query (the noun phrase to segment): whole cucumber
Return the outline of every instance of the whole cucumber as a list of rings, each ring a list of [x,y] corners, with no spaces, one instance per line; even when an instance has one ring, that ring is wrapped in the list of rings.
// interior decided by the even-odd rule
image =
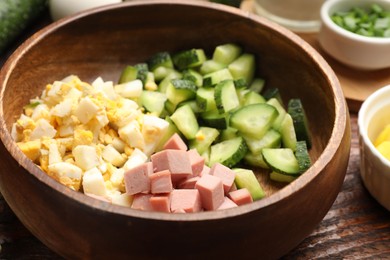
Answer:
[[[0,54],[10,45],[23,30],[47,8],[48,2],[47,0],[1,0],[0,3]]]

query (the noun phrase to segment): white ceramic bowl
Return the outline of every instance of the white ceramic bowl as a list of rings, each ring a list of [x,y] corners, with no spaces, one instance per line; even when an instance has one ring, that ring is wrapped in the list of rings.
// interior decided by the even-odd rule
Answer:
[[[387,124],[390,124],[390,84],[373,93],[365,100],[360,109],[358,116],[359,139],[360,147],[360,156],[361,160],[360,167],[361,176],[366,187],[374,198],[387,209],[390,210],[390,161],[380,154],[373,144],[374,141]]]
[[[328,0],[322,5],[321,12],[321,20],[322,22],[318,38],[321,47],[331,56],[335,59],[344,64],[357,69],[370,70],[381,69],[390,67],[390,38],[370,37],[362,36],[346,30],[337,25],[331,20],[330,15],[337,11],[347,11],[356,6],[368,8],[375,3],[380,5],[387,10],[390,10],[390,0]]]

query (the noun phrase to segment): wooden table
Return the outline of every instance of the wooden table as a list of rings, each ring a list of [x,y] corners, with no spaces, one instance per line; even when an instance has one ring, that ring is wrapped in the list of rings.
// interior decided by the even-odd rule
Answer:
[[[359,150],[357,130],[357,114],[351,112],[352,141],[349,165],[342,189],[331,209],[312,234],[308,237],[296,248],[283,258],[286,259],[341,258],[357,258],[390,259],[390,212],[383,208],[373,199],[365,188],[360,177],[359,162]],[[0,242],[1,246],[0,259],[61,259],[57,255],[35,238],[18,220],[2,197],[0,195]],[[8,53],[0,57],[0,66],[6,58],[18,44],[36,30],[48,23],[47,17],[41,20],[10,48]]]

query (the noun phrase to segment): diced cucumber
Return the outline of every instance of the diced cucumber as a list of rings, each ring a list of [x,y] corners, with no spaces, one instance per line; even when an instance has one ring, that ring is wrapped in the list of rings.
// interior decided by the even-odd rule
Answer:
[[[213,110],[205,112],[204,112],[200,114],[201,120],[202,121],[204,125],[214,128],[219,129],[226,129],[228,125],[228,122],[227,115],[218,113],[218,110]]]
[[[212,144],[217,138],[219,136],[219,132],[217,129],[208,127],[200,127],[196,135],[195,139],[190,140],[189,145],[190,149],[197,149],[197,150],[199,154],[203,154]]]
[[[195,115],[193,111],[189,105],[185,105],[176,109],[174,113],[171,116],[171,118],[174,123],[180,131],[188,140],[193,139],[196,137],[196,133],[198,132],[199,128],[199,126]]]
[[[211,87],[217,84],[222,81],[227,80],[232,80],[233,78],[233,77],[230,72],[227,68],[225,68],[220,70],[204,75],[203,80],[203,86],[206,87]]]
[[[141,95],[141,99],[140,100],[142,105],[146,110],[147,111],[152,113],[156,115],[156,116],[160,116],[161,114],[164,109],[167,98],[165,94],[160,92],[154,91],[148,91],[144,90]]]
[[[246,81],[244,80],[246,79],[241,78],[239,79],[234,80],[234,84],[236,89],[238,90],[239,89],[247,89],[248,87],[248,85]]]
[[[176,109],[177,105],[172,103],[171,101],[167,100],[166,101],[164,104],[164,108],[167,112],[170,115],[174,113]]]
[[[208,60],[204,61],[199,70],[202,75],[205,75],[222,69],[227,67],[226,65],[215,61],[216,60]]]
[[[206,111],[217,110],[214,95],[214,88],[206,87],[203,88],[198,88],[196,94],[196,101],[198,105],[202,110],[206,112]]]
[[[283,102],[278,88],[269,88],[264,91],[263,96],[266,100],[268,100],[272,98],[276,98],[279,102],[279,103],[283,104]]]
[[[156,68],[161,67],[169,68],[173,69],[174,67],[170,54],[167,52],[159,52],[154,55],[147,61],[150,71],[154,71]]]
[[[252,170],[240,168],[235,168],[237,169],[233,169],[236,173],[234,181],[238,189],[247,188],[250,193],[252,197],[253,200],[259,200],[265,197],[265,193],[259,182],[256,177],[256,176]]]
[[[272,170],[281,173],[285,174],[298,175],[300,174],[298,162],[293,150],[292,150],[288,148],[263,148],[262,153],[264,160],[269,166]]]
[[[170,117],[166,116],[165,119],[169,124],[167,129],[164,134],[161,138],[157,146],[156,147],[156,152],[157,152],[163,149],[163,147],[168,140],[172,135],[176,133],[181,134],[179,130],[173,122]]]
[[[214,51],[212,59],[217,62],[219,63],[228,65],[239,57],[242,51],[241,47],[235,44],[229,43],[217,46]]]
[[[166,95],[169,101],[173,103],[175,105],[179,104],[179,103],[187,100],[194,99],[196,95],[196,86],[194,82],[189,80],[178,79],[174,79],[170,81],[172,82],[167,86],[166,93]]]
[[[232,139],[237,137],[238,135],[238,130],[234,128],[230,127],[226,127],[228,128],[221,130],[219,138],[219,141],[223,141]]]
[[[261,93],[265,85],[265,80],[261,78],[255,78],[252,83],[249,87],[249,89],[251,89],[253,91],[257,93]]]
[[[306,170],[310,168],[311,164],[311,160],[309,155],[308,150],[306,143],[306,141],[298,141],[296,145],[296,148],[295,155],[298,161],[299,169],[301,173],[305,172]]]
[[[229,64],[228,68],[230,72],[233,77],[233,79],[238,79],[243,78],[249,84],[251,84],[255,73],[255,58],[254,54],[244,53],[231,63]]]
[[[186,100],[188,101],[184,101],[178,104],[177,107],[182,107],[180,106],[186,105],[188,104],[191,108],[195,114],[198,114],[204,111],[198,106],[198,105],[196,101],[197,100]]]
[[[245,106],[240,108],[231,115],[230,120],[230,126],[235,128],[239,131],[247,136],[260,139],[267,132],[278,115],[277,110],[273,106],[263,103],[258,104],[253,104]]]
[[[203,50],[204,49],[189,49],[191,50],[186,50],[178,53],[174,55],[172,59],[175,66],[180,70],[197,67],[201,65],[206,60],[206,56]]]
[[[284,174],[273,171],[270,174],[270,179],[274,181],[279,182],[289,183],[293,181],[297,178],[297,176]]]
[[[251,166],[258,167],[265,169],[269,169],[269,167],[267,163],[265,162],[263,157],[261,153],[257,154],[254,154],[250,152],[248,152],[243,159],[245,163]]]
[[[122,72],[119,79],[118,83],[120,84],[132,81],[136,79],[140,79],[144,84],[146,79],[148,71],[148,65],[145,63],[141,63],[133,66],[130,65],[125,67]]]
[[[292,149],[294,152],[296,149],[297,140],[295,131],[292,118],[291,118],[290,114],[287,113],[285,116],[280,128],[280,132],[282,136],[282,142],[284,147]]]
[[[271,128],[265,134],[261,139],[258,139],[244,136],[244,138],[249,149],[253,154],[259,154],[263,148],[280,148],[281,146],[281,134],[277,131]]]
[[[231,111],[231,110],[236,108],[240,105],[239,101],[234,84],[235,83],[231,80],[226,80],[221,82],[216,85],[214,95],[217,108],[220,113],[225,113]]]
[[[155,81],[154,73],[150,72],[147,72],[147,73],[144,85],[144,89],[147,90],[154,91],[158,90],[158,87]]]
[[[252,104],[264,103],[266,102],[265,98],[256,92],[252,91],[253,90],[248,90],[246,94],[244,96],[243,100],[243,104],[244,106]]]
[[[161,66],[153,70],[153,73],[156,81],[160,81],[167,77],[170,74],[175,70],[173,68],[169,68]]]
[[[286,111],[280,102],[275,98],[270,98],[266,103],[270,105],[271,105],[277,109],[279,114],[277,118],[274,121],[272,125],[272,126],[274,129],[279,131],[285,116],[287,112]]]
[[[171,82],[172,79],[178,79],[182,78],[182,74],[179,72],[175,70],[172,70],[161,82],[160,80],[159,86],[158,88],[159,92],[166,93],[166,90],[168,86]]]
[[[210,166],[210,150],[211,150],[209,146],[202,154],[200,154],[205,160],[205,165]]]
[[[228,167],[232,167],[242,160],[247,153],[248,149],[243,138],[241,137],[236,137],[236,138],[228,140],[215,144],[211,146],[210,155],[210,167],[216,163],[220,163]]]
[[[192,69],[189,69],[182,72],[182,78],[185,79],[193,81],[197,87],[201,87],[203,84],[203,76],[199,73],[196,71]]]
[[[296,136],[298,141],[306,141],[307,147],[310,148],[311,146],[311,142],[310,133],[309,129],[308,122],[304,108],[300,99],[291,99],[288,104],[288,108],[287,110],[288,112],[291,116],[293,120],[294,126],[296,132]]]

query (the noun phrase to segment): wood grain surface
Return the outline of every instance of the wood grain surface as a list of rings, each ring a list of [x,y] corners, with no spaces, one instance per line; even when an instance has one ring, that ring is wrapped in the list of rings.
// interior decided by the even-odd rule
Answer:
[[[385,258],[390,258],[390,214],[377,203],[368,193],[363,186],[359,172],[359,156],[356,123],[356,114],[351,113],[352,133],[352,145],[348,170],[342,189],[331,209],[312,234],[303,241],[299,246],[284,257],[286,259],[299,259],[322,258],[358,258],[362,257]],[[4,200],[0,197],[0,242],[1,246],[0,259],[61,259],[55,253],[51,251],[30,233],[15,216]],[[0,59],[1,65],[9,54],[5,54]],[[48,21],[43,20],[35,29],[39,28]],[[27,31],[25,37],[32,33]]]

